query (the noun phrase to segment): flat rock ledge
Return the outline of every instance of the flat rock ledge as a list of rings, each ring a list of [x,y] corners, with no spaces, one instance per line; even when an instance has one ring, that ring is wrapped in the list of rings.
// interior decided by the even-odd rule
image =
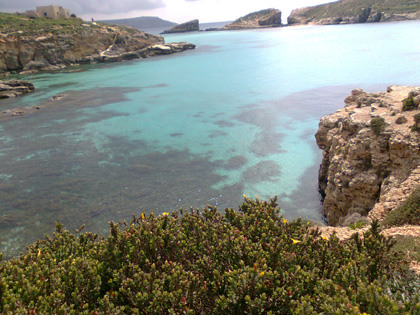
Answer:
[[[143,49],[127,52],[125,49],[118,45],[111,45],[105,50],[93,55],[86,56],[76,63],[68,65],[63,64],[53,65],[34,62],[29,63],[20,74],[31,74],[40,71],[55,71],[64,69],[70,66],[76,66],[84,64],[109,63],[114,62],[144,58],[155,56],[172,54],[196,48],[195,44],[184,42],[176,42],[172,43],[166,44],[163,43],[150,45]]]
[[[35,89],[33,84],[29,82],[20,80],[15,80],[1,81],[0,79],[0,99],[11,98],[12,98],[26,94],[34,91]]]

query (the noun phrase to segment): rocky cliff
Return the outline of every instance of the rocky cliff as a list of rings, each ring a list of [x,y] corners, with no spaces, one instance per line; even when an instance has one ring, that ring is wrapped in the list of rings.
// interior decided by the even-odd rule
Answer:
[[[396,86],[392,86],[384,93],[366,93],[361,90],[354,90],[350,96],[346,98],[344,108],[331,115],[322,118],[316,136],[317,144],[323,151],[323,158],[319,173],[319,183],[320,191],[323,196],[323,210],[328,220],[329,225],[341,225],[345,226],[359,220],[369,220],[365,217],[381,219],[390,211],[402,203],[420,183],[420,111],[418,107],[420,103],[420,88]]]
[[[197,19],[195,19],[175,26],[168,30],[166,30],[160,34],[182,33],[196,31],[200,30],[199,29],[199,20]]]
[[[249,29],[267,27],[272,27],[281,26],[281,11],[274,9],[267,9],[251,13],[245,16],[238,19],[222,28],[222,30],[232,30]]]
[[[305,24],[318,25],[341,24],[348,24],[372,22],[378,22],[412,20],[420,19],[420,3],[417,1],[395,0],[388,1],[376,0],[341,0],[325,4],[293,10],[291,14],[288,18],[288,25],[300,25]]]
[[[45,19],[29,19],[23,16],[0,14],[0,73],[17,72],[34,72],[40,70],[55,70],[78,64],[102,62],[108,62],[145,57],[156,54],[181,51],[180,49],[190,49],[196,47],[191,44],[176,45],[172,47],[168,46],[163,50],[164,40],[161,36],[157,36],[125,27],[96,23],[86,24],[79,20],[59,22]]]

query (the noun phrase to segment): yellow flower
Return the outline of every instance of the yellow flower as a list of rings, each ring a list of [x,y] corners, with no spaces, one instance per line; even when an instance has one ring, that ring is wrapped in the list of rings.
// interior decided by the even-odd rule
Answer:
[[[283,218],[283,223],[286,224],[288,222],[287,219]]]
[[[245,194],[244,193],[243,196],[246,200],[247,198]]]
[[[356,305],[354,308],[355,311],[358,311],[359,309]]]
[[[263,270],[259,275],[261,277],[263,277],[265,273]]]
[[[167,212],[162,213],[163,216],[168,216],[170,214]]]
[[[324,236],[322,236],[323,241],[324,240],[328,240],[328,238]]]
[[[301,242],[300,240],[296,240],[292,238],[291,239],[294,245]]]
[[[39,249],[38,252],[37,257],[39,257],[41,253],[41,249]]]
[[[141,215],[141,220],[144,221],[145,221],[145,216],[143,212]]]

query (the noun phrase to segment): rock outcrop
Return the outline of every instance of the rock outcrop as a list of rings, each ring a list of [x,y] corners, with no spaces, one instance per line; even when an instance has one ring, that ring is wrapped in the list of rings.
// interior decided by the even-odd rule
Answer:
[[[197,31],[199,30],[199,20],[197,19],[195,19],[175,26],[170,29],[166,30],[160,34],[182,33]]]
[[[222,28],[221,30],[233,30],[250,29],[266,27],[276,27],[281,26],[281,11],[274,9],[267,9],[251,13],[245,16],[238,19]]]
[[[381,219],[394,208],[401,204],[420,183],[420,120],[420,111],[418,107],[420,103],[420,88],[396,86],[392,86],[384,93],[366,93],[361,90],[354,90],[350,96],[346,98],[344,108],[331,115],[322,118],[316,136],[317,144],[323,151],[323,158],[319,173],[319,186],[323,199],[323,210],[328,220],[328,225],[347,225],[359,220]]]
[[[110,62],[138,58],[143,58],[154,55],[194,48],[194,45],[185,43],[181,44],[167,45],[165,51],[154,46],[164,45],[163,37],[150,34],[126,27],[103,24],[84,24],[74,21],[72,25],[66,29],[59,29],[57,24],[57,29],[37,29],[35,33],[31,31],[30,24],[31,20],[21,18],[23,24],[30,23],[22,28],[26,31],[17,31],[10,27],[6,33],[0,33],[0,75],[10,72],[32,73],[41,70],[49,71],[62,69],[70,66],[89,63]],[[43,25],[41,20],[34,20],[38,24]]]
[[[350,24],[360,23],[379,22],[395,21],[420,19],[420,9],[413,9],[413,5],[409,3],[396,1],[392,2],[377,0],[370,0],[366,1],[356,0],[341,0],[325,4],[293,10],[288,18],[288,25],[302,25],[306,24],[315,25]]]
[[[20,80],[16,80],[2,81],[0,79],[0,99],[8,98],[12,98],[18,96],[29,93],[34,91],[35,89],[33,84],[29,82]]]

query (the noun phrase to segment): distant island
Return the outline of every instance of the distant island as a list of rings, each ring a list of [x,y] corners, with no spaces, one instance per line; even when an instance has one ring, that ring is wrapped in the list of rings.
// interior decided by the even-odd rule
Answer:
[[[222,28],[221,30],[232,30],[249,29],[271,27],[276,27],[281,26],[281,11],[277,9],[267,9],[255,12],[254,12],[240,18]]]
[[[139,30],[143,30],[153,28],[168,28],[177,25],[176,23],[165,20],[158,17],[147,16],[138,17],[125,19],[107,20],[101,20],[101,22],[116,25],[121,25],[135,28]]]
[[[307,24],[316,25],[345,24],[376,22],[398,21],[407,20],[415,20],[420,19],[420,1],[398,0],[387,1],[379,0],[341,0],[335,2],[293,10],[291,14],[288,18],[288,25],[303,25]]]
[[[176,25],[169,29],[162,32],[161,34],[181,33],[197,31],[199,30],[199,20],[197,19]]]

